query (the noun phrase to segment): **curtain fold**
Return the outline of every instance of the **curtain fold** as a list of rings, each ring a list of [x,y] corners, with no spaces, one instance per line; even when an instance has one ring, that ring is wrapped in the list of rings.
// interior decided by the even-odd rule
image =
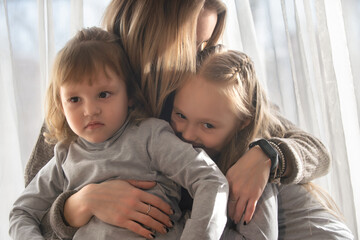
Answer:
[[[2,197],[1,196],[0,213],[0,239],[8,239],[8,229],[9,225],[8,221],[9,211],[13,203],[20,193],[23,188],[23,176],[20,151],[20,146],[18,130],[18,117],[17,110],[13,77],[13,70],[11,46],[10,38],[8,28],[8,23],[7,6],[5,0],[0,0],[0,112],[0,130],[1,134],[0,143],[0,190]]]
[[[53,14],[52,1],[42,0],[37,0],[38,8],[38,27],[39,59],[40,79],[41,87],[40,85],[41,91],[41,99],[45,99],[47,84],[48,86],[48,81],[50,74],[52,61],[55,55],[55,43],[53,18]],[[42,119],[44,116],[42,114]]]
[[[333,163],[332,170],[329,177],[329,190],[342,210],[349,226],[354,231],[359,228],[359,209],[356,203],[359,196],[356,186],[360,179],[356,175],[354,171],[359,170],[359,166],[354,160],[358,161],[360,143],[358,138],[360,137],[357,113],[353,87],[353,79],[350,66],[349,57],[349,51],[346,44],[346,39],[341,9],[341,1],[330,1],[317,0],[315,5],[319,24],[319,46],[322,59],[323,73],[323,80],[325,84],[326,98],[330,131],[328,142],[333,156]]]
[[[83,0],[69,0],[71,1],[70,10],[71,8],[70,19],[71,35],[75,35],[77,31],[81,29],[84,25],[83,12]]]
[[[360,63],[360,49],[359,51],[360,35],[359,19],[360,9],[360,1],[356,0],[348,0],[340,2],[342,3],[344,26],[346,34],[347,45],[351,51],[349,51],[351,66],[351,70],[353,75],[355,92],[358,116],[359,116],[360,112],[360,67],[359,69]],[[360,126],[360,118],[358,118],[359,124]]]

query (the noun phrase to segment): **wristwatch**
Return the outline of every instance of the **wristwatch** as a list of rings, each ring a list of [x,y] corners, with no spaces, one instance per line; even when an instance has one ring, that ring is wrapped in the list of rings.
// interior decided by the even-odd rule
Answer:
[[[260,139],[249,144],[249,149],[257,145],[260,147],[267,157],[269,157],[271,161],[270,174],[270,182],[280,177],[281,176],[277,176],[278,174],[279,158],[278,153],[271,145],[266,139]]]

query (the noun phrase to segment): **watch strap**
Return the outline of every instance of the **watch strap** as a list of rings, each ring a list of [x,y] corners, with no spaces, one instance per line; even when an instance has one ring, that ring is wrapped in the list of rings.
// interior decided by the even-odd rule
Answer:
[[[251,148],[255,146],[259,146],[267,157],[271,160],[270,174],[269,178],[269,182],[275,183],[279,183],[280,181],[280,177],[281,165],[279,169],[279,155],[277,147],[274,147],[273,144],[265,139],[260,139],[258,140],[253,142],[249,144],[249,148]]]

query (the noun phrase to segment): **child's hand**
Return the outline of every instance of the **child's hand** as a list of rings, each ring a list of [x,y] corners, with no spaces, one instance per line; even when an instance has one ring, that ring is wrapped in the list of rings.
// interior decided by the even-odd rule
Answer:
[[[157,183],[131,180],[132,181],[116,180],[112,180],[98,184],[90,184],[86,186],[77,193],[71,196],[65,203],[65,217],[69,224],[75,227],[79,227],[87,223],[93,215],[105,222],[113,225],[128,229],[146,238],[151,238],[152,231],[143,227],[145,226],[163,234],[167,233],[166,227],[173,227],[168,215],[172,214],[171,207],[158,197],[149,193],[143,191],[138,188],[147,189],[154,187]],[[151,209],[147,215],[150,203]],[[81,206],[79,209],[75,206]]]
[[[226,175],[230,187],[230,191],[228,205],[228,215],[236,224],[240,222],[242,216],[244,215],[243,220],[245,225],[251,220],[255,210],[257,202],[262,194],[265,187],[268,181],[270,172],[271,161],[263,152],[259,146],[255,146],[245,153],[228,171]]]

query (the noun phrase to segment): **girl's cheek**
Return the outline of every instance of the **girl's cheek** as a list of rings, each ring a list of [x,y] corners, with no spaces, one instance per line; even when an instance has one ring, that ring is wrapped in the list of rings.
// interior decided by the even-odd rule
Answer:
[[[178,132],[180,127],[179,124],[180,126],[180,124],[176,122],[177,121],[172,118],[170,122],[170,124],[172,128],[175,132]]]

